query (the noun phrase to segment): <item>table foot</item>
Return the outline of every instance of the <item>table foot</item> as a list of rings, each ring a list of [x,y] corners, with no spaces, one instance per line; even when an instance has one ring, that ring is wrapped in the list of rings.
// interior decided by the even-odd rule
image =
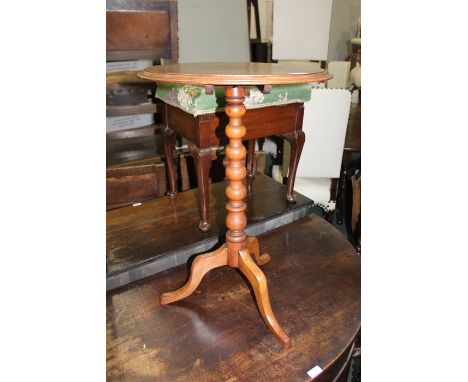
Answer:
[[[182,287],[174,291],[164,293],[160,295],[160,304],[165,305],[182,299],[192,294],[199,285],[204,275],[209,271],[215,268],[227,265],[227,247],[225,244],[217,250],[196,257],[193,262],[189,279]]]
[[[270,255],[267,253],[260,254],[260,249],[258,239],[255,237],[248,237],[247,240],[247,249],[250,255],[253,255],[255,258],[255,262],[259,265],[263,265],[269,262],[270,260]]]
[[[296,198],[294,194],[292,192],[291,194],[287,193],[286,198],[286,200],[290,203],[296,203]]]
[[[283,330],[273,313],[269,299],[266,279],[264,274],[251,258],[248,250],[239,250],[239,269],[247,278],[252,285],[259,310],[266,324],[272,333],[282,342],[283,346],[287,349],[291,348],[292,344],[290,339],[286,333]]]
[[[305,136],[304,131],[300,130],[293,133],[284,135],[283,135],[288,141],[291,146],[291,158],[289,166],[288,176],[287,183],[287,201],[291,203],[295,203],[296,199],[294,195],[294,186],[298,165],[301,155],[305,140]],[[299,115],[295,117],[300,120],[302,124],[303,107],[298,110]]]
[[[199,229],[204,232],[206,232],[210,230],[211,229],[211,225],[209,221],[205,221],[201,220],[199,224]]]

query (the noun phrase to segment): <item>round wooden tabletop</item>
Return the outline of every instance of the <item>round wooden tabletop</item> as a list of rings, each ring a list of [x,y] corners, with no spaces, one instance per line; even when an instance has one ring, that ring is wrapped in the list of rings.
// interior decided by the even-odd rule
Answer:
[[[142,72],[138,73],[138,77],[144,79],[156,82],[170,82],[188,84],[213,85],[260,85],[293,84],[321,82],[331,79],[333,77],[325,70],[309,66],[305,64],[257,63],[186,63],[182,64],[158,65],[146,69]]]
[[[258,237],[261,249],[271,255],[271,262],[261,267],[267,278],[271,304],[276,317],[292,341],[292,348],[287,350],[268,330],[258,311],[249,285],[238,271],[226,266],[209,271],[193,295],[170,305],[161,306],[158,301],[159,293],[181,286],[187,279],[187,266],[179,266],[113,292],[107,297],[107,381],[114,381],[245,381],[310,381],[307,372],[316,366],[324,370],[315,381],[332,381],[349,355],[352,342],[360,328],[360,261],[356,253],[344,236],[322,218],[312,215]]]

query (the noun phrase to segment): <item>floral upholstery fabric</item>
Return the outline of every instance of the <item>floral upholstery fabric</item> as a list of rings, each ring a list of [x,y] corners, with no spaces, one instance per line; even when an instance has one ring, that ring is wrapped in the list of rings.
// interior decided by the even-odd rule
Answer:
[[[207,95],[203,85],[192,85],[169,83],[157,83],[156,97],[165,102],[195,116],[222,111],[226,104],[224,97],[224,86],[216,86],[213,95]],[[244,103],[247,109],[259,108],[276,105],[281,105],[290,103],[303,102],[310,100],[312,84],[274,85],[269,94],[264,94],[255,86],[246,86],[246,97]]]

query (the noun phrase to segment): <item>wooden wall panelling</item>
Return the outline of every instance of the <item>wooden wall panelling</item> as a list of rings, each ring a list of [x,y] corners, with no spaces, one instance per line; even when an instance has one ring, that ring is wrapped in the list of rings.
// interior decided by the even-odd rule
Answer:
[[[177,2],[172,0],[147,0],[143,1],[133,0],[106,0],[106,48],[108,61],[115,61],[145,59],[151,59],[158,64],[161,58],[177,62],[178,56],[177,27]]]

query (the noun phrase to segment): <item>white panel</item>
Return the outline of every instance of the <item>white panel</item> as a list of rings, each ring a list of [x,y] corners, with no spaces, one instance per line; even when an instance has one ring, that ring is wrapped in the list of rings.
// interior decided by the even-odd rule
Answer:
[[[341,88],[343,89],[348,87],[349,79],[350,75],[350,71],[351,61],[333,61],[328,63],[327,70],[333,77],[331,80],[327,81],[327,88]]]
[[[179,62],[250,62],[247,10],[247,4],[245,0],[178,0],[178,7]]]
[[[294,190],[309,198],[313,200],[315,204],[327,204],[330,200],[330,194],[331,178],[308,178],[296,177],[295,181]]]
[[[332,0],[274,0],[273,11],[273,59],[327,60],[332,4]]]
[[[346,132],[349,117],[351,98],[351,94],[348,90],[342,89],[312,89],[311,96],[311,100],[304,103],[304,111],[303,130],[305,134],[305,142],[297,170],[297,177],[312,177],[335,178],[339,177]]]

